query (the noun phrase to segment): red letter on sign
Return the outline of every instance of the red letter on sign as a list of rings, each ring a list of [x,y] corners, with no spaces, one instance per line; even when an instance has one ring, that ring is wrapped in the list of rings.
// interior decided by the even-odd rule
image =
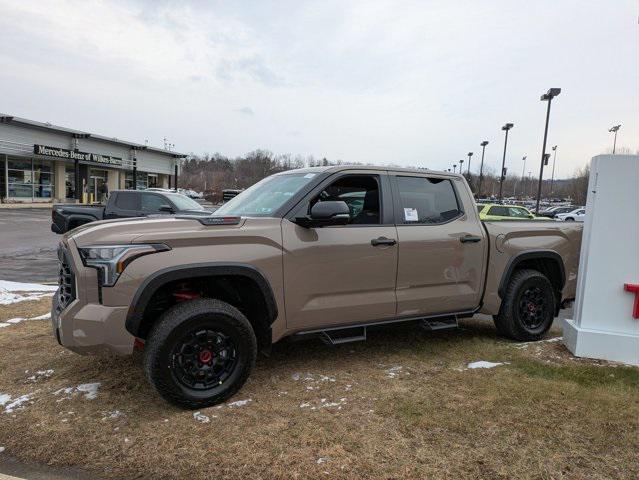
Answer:
[[[635,298],[633,312],[633,316],[634,318],[639,319],[639,284],[624,284],[624,287],[625,291],[631,292],[635,294]]]

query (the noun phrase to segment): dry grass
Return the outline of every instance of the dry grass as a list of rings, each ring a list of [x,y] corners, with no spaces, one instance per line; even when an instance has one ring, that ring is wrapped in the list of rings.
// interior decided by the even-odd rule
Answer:
[[[0,392],[16,396],[33,392],[32,403],[13,413],[0,413],[0,443],[7,453],[26,461],[82,466],[101,476],[136,478],[354,478],[639,478],[639,369],[572,358],[560,342],[547,342],[522,346],[498,339],[491,324],[471,319],[456,331],[428,333],[412,327],[373,332],[366,343],[329,347],[313,342],[277,345],[271,358],[262,358],[246,386],[233,400],[252,399],[246,406],[203,409],[202,413],[211,419],[207,424],[196,421],[191,413],[167,406],[147,385],[136,358],[79,357],[58,346],[51,334],[49,322],[24,322],[0,330]],[[33,316],[46,312],[46,301],[0,308],[0,317]],[[97,398],[90,401],[80,394],[54,395],[55,390],[90,382],[102,382]],[[488,370],[465,370],[467,363],[478,359],[510,363]],[[37,370],[54,369],[50,378],[27,379]],[[122,415],[111,418],[110,413],[119,410]]]

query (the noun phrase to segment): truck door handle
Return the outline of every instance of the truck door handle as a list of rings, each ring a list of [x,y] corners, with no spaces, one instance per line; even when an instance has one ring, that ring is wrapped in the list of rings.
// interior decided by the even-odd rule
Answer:
[[[391,246],[396,244],[397,243],[395,239],[389,239],[385,237],[378,237],[380,238],[372,239],[371,241],[371,245],[374,246]]]
[[[475,243],[479,242],[483,239],[480,236],[466,235],[462,237],[460,237],[460,242],[465,243]]]

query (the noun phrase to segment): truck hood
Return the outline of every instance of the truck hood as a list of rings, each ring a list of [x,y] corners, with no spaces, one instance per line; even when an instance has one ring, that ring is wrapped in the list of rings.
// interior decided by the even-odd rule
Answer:
[[[143,243],[149,241],[164,241],[168,244],[174,243],[180,239],[190,237],[209,236],[212,231],[237,230],[243,229],[247,219],[239,218],[229,224],[203,224],[197,218],[214,219],[219,217],[205,217],[199,216],[193,217],[179,216],[163,216],[140,218],[107,220],[89,223],[74,229],[63,236],[64,240],[72,239],[78,247],[102,244],[116,244]]]

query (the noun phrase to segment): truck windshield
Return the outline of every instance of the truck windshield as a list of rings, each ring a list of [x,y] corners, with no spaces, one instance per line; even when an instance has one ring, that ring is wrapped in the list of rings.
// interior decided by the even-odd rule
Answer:
[[[264,179],[242,192],[215,211],[215,215],[228,216],[260,216],[265,217],[273,215],[287,201],[311,181],[317,175],[315,173],[286,174],[271,176]]]
[[[202,210],[205,208],[195,201],[183,195],[179,194],[168,194],[167,196],[174,204],[178,210]]]

